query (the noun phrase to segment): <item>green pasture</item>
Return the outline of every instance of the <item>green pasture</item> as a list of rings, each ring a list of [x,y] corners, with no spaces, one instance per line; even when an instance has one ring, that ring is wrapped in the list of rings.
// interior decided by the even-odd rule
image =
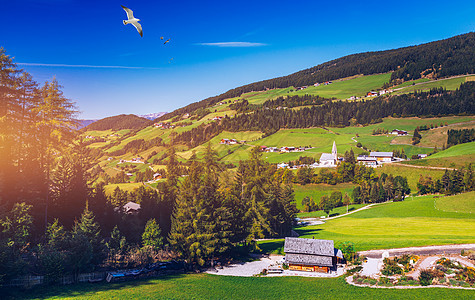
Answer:
[[[317,203],[319,203],[322,196],[327,195],[329,196],[332,192],[336,191],[340,191],[344,196],[346,192],[351,198],[352,191],[356,185],[352,183],[344,183],[335,185],[323,184],[309,184],[305,185],[295,184],[293,185],[297,207],[300,211],[303,208],[301,204],[303,198],[307,196],[313,199]],[[319,170],[318,168],[314,170]]]
[[[426,131],[420,131],[422,137],[418,146],[427,146],[432,147],[437,146],[439,149],[443,147],[443,145],[447,143],[447,134],[448,130],[453,130],[470,129],[475,128],[475,121],[474,120],[470,121],[452,124],[449,126],[440,127],[431,129]],[[431,123],[434,124],[440,125],[439,121],[438,123]],[[410,144],[410,137],[409,142]],[[426,124],[429,125],[431,124]]]
[[[150,279],[145,279],[118,283],[78,284],[74,285],[45,287],[22,292],[9,290],[5,291],[6,299],[123,299],[259,299],[395,299],[469,299],[473,297],[474,291],[466,290],[434,288],[398,289],[381,289],[356,287],[346,283],[344,278],[274,277],[244,277],[224,276],[205,274],[179,274]]]
[[[475,243],[475,215],[467,213],[446,212],[435,208],[435,202],[443,200],[432,196],[423,196],[421,197],[407,197],[403,202],[386,203],[377,205],[367,209],[339,218],[328,220],[325,224],[296,228],[294,229],[304,238],[328,239],[334,240],[337,245],[339,242],[352,241],[358,251],[373,249],[381,249],[433,245]],[[265,251],[277,253],[282,252],[283,240],[278,240],[259,242],[259,246]]]
[[[383,166],[375,169],[376,174],[379,176],[383,173],[390,174],[394,176],[402,176],[407,178],[409,186],[411,189],[411,193],[417,193],[417,184],[419,180],[421,175],[427,176],[428,175],[435,179],[440,179],[445,171],[443,170],[433,169],[419,168],[409,167],[399,163],[392,163],[390,164],[383,164]]]
[[[410,85],[398,91],[394,92],[394,94],[404,94],[416,91],[427,91],[433,88],[443,87],[448,90],[455,90],[460,87],[462,83],[466,82],[467,76],[463,77],[454,78],[446,79],[441,79],[433,81],[426,82],[419,84],[414,85]]]
[[[424,159],[407,161],[402,163],[405,164],[419,166],[446,167],[447,168],[460,168],[467,165],[469,163],[475,162],[475,141],[470,143],[460,144],[451,147],[447,149],[434,154]]]
[[[386,74],[381,74],[357,77],[348,79],[335,80],[332,84],[326,85],[321,85],[317,87],[313,86],[313,85],[303,90],[296,91],[294,86],[283,89],[275,89],[262,92],[253,92],[244,94],[240,97],[247,99],[251,104],[261,104],[268,100],[277,98],[281,96],[290,96],[299,95],[301,96],[306,94],[313,95],[318,95],[322,97],[329,98],[346,99],[351,96],[364,96],[368,91],[380,89],[384,83],[389,81],[391,73],[384,73]]]
[[[471,191],[473,192],[469,192],[451,196],[438,198],[435,203],[436,209],[449,212],[455,212],[470,213],[475,214],[475,191]]]

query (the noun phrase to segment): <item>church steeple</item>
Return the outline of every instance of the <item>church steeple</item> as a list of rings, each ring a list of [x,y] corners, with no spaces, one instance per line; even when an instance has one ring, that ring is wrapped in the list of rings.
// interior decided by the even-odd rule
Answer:
[[[334,141],[332,149],[332,154],[335,160],[338,160],[337,151],[337,149],[335,141]]]

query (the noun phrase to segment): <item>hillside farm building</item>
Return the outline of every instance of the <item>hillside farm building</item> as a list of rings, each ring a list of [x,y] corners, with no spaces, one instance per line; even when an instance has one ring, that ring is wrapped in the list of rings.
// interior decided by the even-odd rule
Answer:
[[[334,248],[334,242],[331,240],[312,239],[285,237],[284,252],[286,253],[285,260],[291,270],[318,272],[323,272],[327,273],[336,269],[337,263],[343,262],[344,260],[341,250]]]
[[[391,162],[393,158],[393,152],[371,152],[369,156],[370,157],[374,157],[379,162],[385,163],[387,162]]]
[[[395,129],[391,131],[391,134],[400,136],[404,136],[408,134],[407,131],[396,129]]]

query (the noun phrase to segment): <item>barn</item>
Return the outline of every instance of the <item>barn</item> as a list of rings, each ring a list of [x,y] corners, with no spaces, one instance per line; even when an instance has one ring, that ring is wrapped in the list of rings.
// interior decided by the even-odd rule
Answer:
[[[334,248],[334,242],[330,240],[312,239],[285,237],[284,252],[286,253],[285,260],[288,265],[290,270],[308,271],[317,272],[323,272],[327,273],[336,269],[337,263],[341,263],[344,259],[341,250]]]

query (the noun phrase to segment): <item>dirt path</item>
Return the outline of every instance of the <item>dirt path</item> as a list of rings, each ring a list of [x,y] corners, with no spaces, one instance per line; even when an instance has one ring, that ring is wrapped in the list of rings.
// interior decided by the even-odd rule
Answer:
[[[394,165],[406,166],[408,167],[424,169],[429,169],[444,170],[448,169],[451,170],[456,168],[440,167],[435,167],[423,166],[409,165],[411,164],[394,163]]]

